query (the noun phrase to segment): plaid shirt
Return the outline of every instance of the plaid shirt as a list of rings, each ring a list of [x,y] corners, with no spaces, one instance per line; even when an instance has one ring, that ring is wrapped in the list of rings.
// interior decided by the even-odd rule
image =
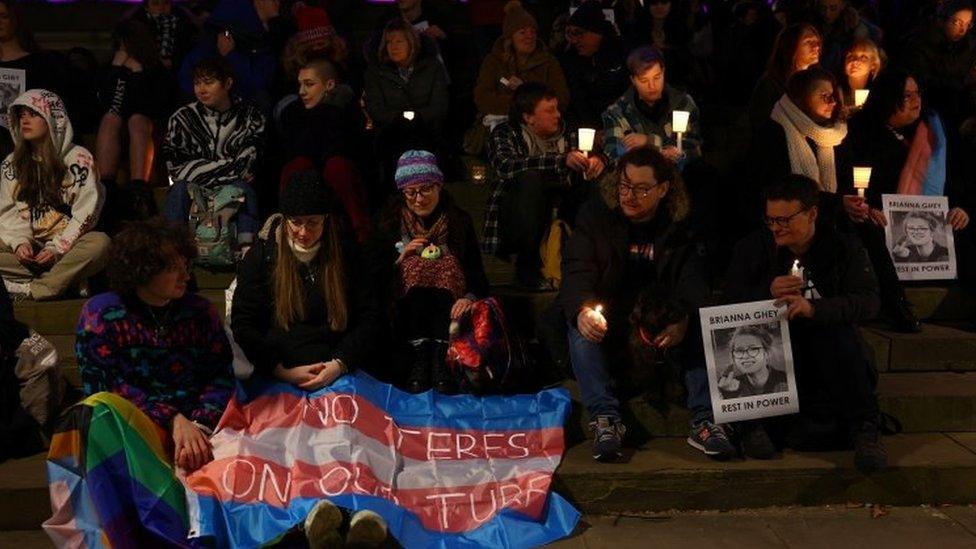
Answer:
[[[483,234],[482,251],[487,255],[498,255],[503,249],[499,227],[501,205],[505,196],[518,175],[530,170],[554,171],[568,180],[569,170],[565,163],[565,153],[568,149],[568,140],[564,140],[564,151],[560,153],[553,153],[529,157],[529,149],[521,133],[521,128],[514,128],[507,122],[502,122],[489,135],[489,164],[496,176],[492,184],[486,208]]]
[[[699,110],[693,99],[687,94],[670,87],[664,88],[669,105],[664,119],[652,120],[637,108],[635,91],[632,86],[602,114],[603,126],[605,130],[603,140],[603,151],[613,163],[627,151],[621,141],[628,133],[640,133],[650,136],[653,145],[657,148],[668,146],[676,146],[676,135],[671,132],[671,113],[675,110],[690,111],[688,130],[682,136],[683,149],[688,157],[700,156],[701,139],[699,133]]]

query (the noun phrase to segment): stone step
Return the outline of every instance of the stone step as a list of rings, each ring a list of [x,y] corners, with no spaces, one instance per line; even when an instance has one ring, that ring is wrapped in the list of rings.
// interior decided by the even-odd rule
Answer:
[[[880,408],[900,421],[905,433],[946,432],[976,432],[976,373],[928,372],[924,373],[883,373],[879,375],[878,391]],[[651,399],[641,396],[626,400],[622,412],[629,432],[637,441],[654,436],[688,436],[690,417],[683,401],[683,390],[676,384],[670,384],[663,402],[660,398]],[[574,416],[576,420],[568,430],[569,439],[575,441],[583,438],[589,418],[583,410],[576,382],[567,382],[566,385],[574,399]]]
[[[687,510],[750,508],[776,506],[836,504],[853,502],[892,505],[951,504],[972,503],[976,487],[976,433],[939,434],[927,433],[886,437],[890,468],[867,478],[852,467],[852,452],[802,453],[787,451],[779,458],[767,461],[737,460],[726,462],[712,461],[687,445],[683,438],[658,438],[636,450],[628,450],[627,463],[611,464],[598,463],[591,459],[589,442],[570,447],[556,476],[555,489],[587,513],[630,513],[676,509]],[[40,455],[0,463],[0,531],[36,530],[50,514],[44,468],[44,456]]]
[[[765,461],[749,460],[715,462],[693,449],[681,438],[657,438],[631,454],[627,463],[605,464],[592,460],[589,442],[570,448],[557,474],[556,489],[587,513],[630,513],[673,509],[718,510],[775,506],[838,504],[851,502],[896,505],[971,503],[976,491],[976,433],[944,434],[935,433],[899,435],[885,438],[890,467],[884,471],[866,477],[853,468],[853,452],[802,453],[787,451],[777,459]]]

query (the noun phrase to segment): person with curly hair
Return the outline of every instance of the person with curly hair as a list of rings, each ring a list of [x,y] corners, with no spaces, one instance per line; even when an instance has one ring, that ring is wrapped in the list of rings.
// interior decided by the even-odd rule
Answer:
[[[180,477],[213,460],[209,438],[229,401],[234,384],[231,371],[232,351],[216,309],[206,298],[188,292],[189,269],[197,249],[186,230],[157,218],[128,224],[114,239],[110,252],[109,278],[112,291],[95,296],[83,306],[78,323],[76,349],[85,398],[67,411],[58,421],[48,457],[48,474],[54,514],[44,525],[57,546],[67,545],[66,539],[103,539],[115,547],[142,543],[151,546],[185,546],[188,518]]]

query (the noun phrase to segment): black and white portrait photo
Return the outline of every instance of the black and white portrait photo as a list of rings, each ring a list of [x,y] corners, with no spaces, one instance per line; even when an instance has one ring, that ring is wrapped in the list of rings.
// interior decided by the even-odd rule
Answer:
[[[948,220],[948,201],[946,197],[937,197],[885,194],[883,198],[884,213],[887,221],[885,229],[887,245],[900,280],[942,280],[956,278],[956,260],[954,252],[953,232]]]
[[[699,309],[713,411],[717,422],[738,421],[794,413],[799,409],[788,328],[784,308],[777,308],[772,300]]]
[[[10,104],[20,95],[26,90],[26,82],[25,71],[18,69],[14,69],[0,68],[0,115],[0,125],[9,128],[7,117],[7,111]]]

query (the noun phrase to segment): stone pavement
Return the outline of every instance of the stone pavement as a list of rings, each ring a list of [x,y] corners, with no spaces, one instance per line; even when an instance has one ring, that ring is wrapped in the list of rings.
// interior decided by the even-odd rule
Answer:
[[[976,547],[976,510],[973,506],[876,508],[853,506],[838,506],[790,508],[785,507],[725,512],[705,511],[606,516],[597,515],[583,516],[581,529],[575,536],[547,546],[554,549],[637,548],[654,549],[692,547],[724,548],[861,549],[880,547],[887,549],[930,547],[945,549]],[[47,549],[53,546],[41,530],[0,532],[0,547],[22,549]]]

